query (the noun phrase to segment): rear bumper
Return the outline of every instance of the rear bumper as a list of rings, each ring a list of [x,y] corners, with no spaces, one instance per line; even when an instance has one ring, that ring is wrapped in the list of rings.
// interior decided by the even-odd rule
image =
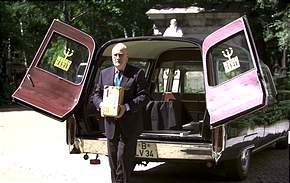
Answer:
[[[138,139],[137,151],[138,149],[138,145],[143,146],[140,144],[144,143],[149,144],[156,147],[157,153],[157,157],[140,157],[136,156],[136,158],[143,159],[150,161],[174,160],[194,160],[211,161],[213,160],[212,153],[212,145],[208,143],[197,143],[185,142],[187,143],[181,142],[166,142],[147,140],[142,140]],[[83,153],[94,154],[107,155],[107,142],[106,138],[95,139],[77,139],[74,145],[75,148],[78,149],[78,152]]]

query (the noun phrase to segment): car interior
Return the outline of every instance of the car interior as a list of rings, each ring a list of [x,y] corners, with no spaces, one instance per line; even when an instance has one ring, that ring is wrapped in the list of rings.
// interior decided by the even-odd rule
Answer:
[[[150,95],[150,101],[145,108],[141,134],[140,138],[144,139],[175,140],[189,141],[193,140],[203,140],[202,136],[208,127],[209,123],[206,114],[205,95],[203,79],[203,68],[200,47],[191,42],[171,40],[137,40],[133,41],[125,42],[128,48],[129,63],[137,66],[141,68],[145,71],[147,81]],[[98,136],[104,132],[104,127],[103,120],[97,112],[91,100],[89,100],[86,113],[87,118],[86,127],[80,129],[88,129],[81,132],[81,136],[90,134],[94,134]],[[102,62],[97,73],[96,82],[98,78],[99,71],[106,67],[111,66],[111,50],[114,45],[113,43],[104,49],[101,58]]]

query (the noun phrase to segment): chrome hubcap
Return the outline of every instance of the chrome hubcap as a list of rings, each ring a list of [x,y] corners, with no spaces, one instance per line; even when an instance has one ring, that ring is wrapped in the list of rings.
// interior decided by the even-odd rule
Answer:
[[[241,155],[241,163],[243,171],[247,171],[248,170],[249,160],[249,150],[244,150]]]

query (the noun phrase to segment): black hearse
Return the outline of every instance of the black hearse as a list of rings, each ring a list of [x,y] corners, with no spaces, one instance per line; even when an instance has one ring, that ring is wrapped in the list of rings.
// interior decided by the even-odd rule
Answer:
[[[246,17],[241,17],[207,36],[205,40],[201,41],[192,38],[162,37],[158,36],[117,39],[110,40],[97,49],[94,39],[87,34],[58,20],[53,21],[33,61],[22,82],[11,98],[16,102],[22,104],[51,117],[67,123],[67,141],[72,153],[84,153],[86,159],[90,153],[99,155],[107,153],[103,122],[93,105],[90,98],[100,70],[111,65],[111,48],[119,42],[123,42],[127,45],[129,53],[129,62],[140,67],[145,71],[151,98],[144,112],[144,119],[140,127],[141,131],[136,152],[137,161],[171,161],[204,162],[209,166],[224,165],[228,176],[237,179],[244,179],[247,175],[250,162],[250,154],[276,141],[278,147],[288,148],[287,139],[289,127],[289,100],[278,101],[277,92],[269,69],[259,59]],[[80,74],[80,66],[86,67]]]

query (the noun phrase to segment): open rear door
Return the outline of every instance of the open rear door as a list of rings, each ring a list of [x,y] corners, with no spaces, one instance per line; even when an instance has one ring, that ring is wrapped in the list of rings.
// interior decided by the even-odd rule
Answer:
[[[12,98],[15,102],[23,104],[36,110],[62,121],[66,119],[70,113],[74,110],[80,100],[81,94],[84,87],[87,82],[85,82],[88,74],[88,70],[95,50],[95,43],[92,37],[72,27],[57,20],[54,20],[51,25],[31,64],[31,65],[17,90],[13,93]]]
[[[212,127],[223,124],[238,116],[254,110],[264,105],[267,93],[264,83],[257,52],[246,17],[241,17],[211,34],[203,41],[203,61],[205,76],[206,101],[208,110],[210,117],[210,123]]]

